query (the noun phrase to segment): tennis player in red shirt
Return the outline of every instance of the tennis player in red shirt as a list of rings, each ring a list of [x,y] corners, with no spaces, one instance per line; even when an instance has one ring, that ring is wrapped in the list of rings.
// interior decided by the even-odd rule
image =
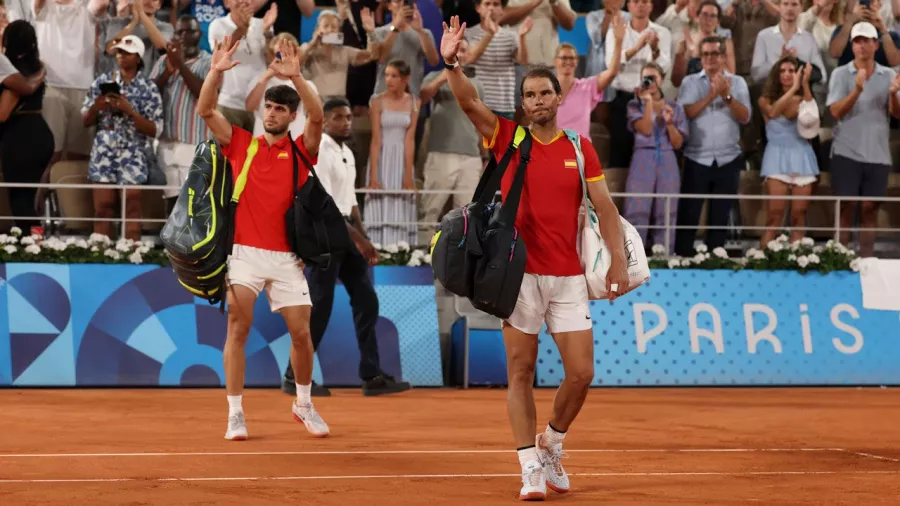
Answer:
[[[565,435],[585,401],[594,373],[592,320],[590,315],[586,282],[577,249],[579,217],[582,201],[581,178],[577,166],[575,148],[556,124],[556,114],[562,98],[560,83],[550,69],[532,69],[524,78],[521,87],[523,110],[529,120],[533,142],[516,224],[527,247],[526,271],[514,312],[502,325],[508,365],[508,412],[522,468],[521,500],[544,500],[547,486],[560,494],[569,491],[569,479],[560,462]],[[448,83],[460,106],[484,138],[484,144],[499,160],[514,136],[516,123],[496,116],[479,98],[475,88],[459,67],[457,52],[464,38],[465,26],[454,16],[449,27],[444,24],[441,52],[448,70]],[[623,235],[618,211],[611,198],[596,153],[588,139],[581,137],[589,196],[599,216],[601,233],[613,250],[608,280],[613,296],[627,292],[629,281]],[[565,368],[565,376],[554,401],[552,416],[544,432],[536,435],[536,410],[533,395],[533,385],[538,346],[538,334],[545,322],[557,345]],[[500,185],[504,200],[512,183],[518,162],[518,153],[512,159]]]
[[[245,188],[236,212],[234,248],[228,262],[228,330],[223,354],[229,415],[225,439],[244,441],[248,436],[242,404],[245,370],[244,348],[251,328],[254,304],[260,292],[265,288],[272,312],[280,312],[286,323],[292,342],[290,359],[295,374],[297,397],[292,406],[294,418],[303,423],[312,435],[323,437],[329,435],[329,428],[313,406],[310,394],[313,364],[313,350],[309,329],[311,301],[301,262],[290,249],[286,232],[285,215],[293,200],[293,154],[288,127],[296,117],[301,99],[305,106],[307,117],[304,133],[293,142],[312,165],[316,163],[323,127],[324,115],[320,100],[300,74],[299,48],[285,40],[277,49],[280,55],[270,66],[276,73],[289,77],[294,87],[281,85],[267,90],[264,99],[264,134],[258,137],[258,149],[251,162]],[[218,92],[224,73],[238,65],[232,58],[240,42],[228,36],[214,51],[210,69],[201,88],[197,109],[230,162],[235,180],[243,170],[253,138],[251,133],[231,124],[216,107]],[[299,160],[298,186],[302,186],[309,177],[309,169]]]

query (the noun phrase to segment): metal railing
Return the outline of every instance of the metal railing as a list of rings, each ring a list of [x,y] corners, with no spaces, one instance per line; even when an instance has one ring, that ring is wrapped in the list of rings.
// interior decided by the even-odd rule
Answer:
[[[768,230],[773,227],[761,225],[734,224],[722,226],[697,225],[695,226],[671,224],[672,207],[678,200],[689,199],[720,200],[726,199],[738,201],[749,200],[796,200],[812,202],[824,201],[833,203],[834,224],[830,227],[801,227],[781,226],[775,227],[778,231],[833,232],[835,240],[839,240],[841,233],[847,231],[854,232],[895,233],[900,232],[900,228],[868,227],[842,227],[841,221],[842,203],[854,202],[900,203],[900,197],[847,197],[828,195],[817,195],[801,196],[787,195],[775,197],[761,194],[739,194],[733,195],[711,194],[645,193],[628,193],[618,192],[610,194],[615,198],[641,198],[664,199],[665,213],[665,222],[661,224],[636,226],[643,229],[665,229],[666,249],[670,252],[672,244],[668,244],[671,231],[688,229],[699,230],[760,231]],[[120,193],[120,217],[112,218],[82,217],[62,216],[58,217],[46,216],[0,216],[0,220],[28,219],[37,220],[59,220],[69,222],[117,222],[121,224],[121,232],[124,236],[129,219],[126,215],[127,191],[146,191],[179,190],[181,186],[151,185],[72,184],[51,183],[40,184],[0,182],[0,188],[45,188],[50,190],[67,189],[77,190],[114,189]],[[357,194],[370,195],[408,195],[412,197],[431,194],[442,195],[471,195],[466,191],[438,190],[388,190],[356,189]],[[383,226],[436,227],[438,222],[384,222],[366,221],[368,227]],[[142,223],[165,223],[165,218],[142,218],[138,220],[130,219]]]

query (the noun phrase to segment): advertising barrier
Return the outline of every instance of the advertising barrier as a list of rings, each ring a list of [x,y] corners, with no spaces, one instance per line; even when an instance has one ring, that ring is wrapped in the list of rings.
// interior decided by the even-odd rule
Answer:
[[[900,367],[896,364],[900,351],[900,313],[893,311],[871,311],[863,308],[859,274],[840,271],[826,275],[779,271],[770,272],[713,270],[654,270],[650,282],[615,302],[597,301],[590,304],[594,325],[595,386],[760,385],[863,385],[900,384]],[[560,359],[552,338],[544,332],[540,336],[537,382],[541,386],[557,386],[564,376]]]
[[[654,270],[651,281],[615,303],[593,301],[595,386],[770,385],[900,385],[900,312],[863,309],[859,274],[842,272],[823,275],[811,273],[697,270]],[[35,264],[0,264],[0,386],[222,386],[224,379],[222,360],[227,314],[184,291],[169,268],[154,266]],[[377,325],[380,357],[387,372],[419,386],[442,386],[442,369],[431,268],[376,267],[371,271],[380,301],[380,319]],[[328,386],[357,386],[359,356],[348,297],[339,285],[329,326],[316,357],[314,380]],[[288,360],[290,339],[281,316],[270,312],[266,298],[262,295],[255,306],[253,327],[246,346],[248,386],[277,386]],[[500,332],[472,332],[470,372],[474,384],[503,384],[506,363]],[[562,364],[551,336],[541,332],[536,379],[538,386],[557,386],[563,378]]]
[[[180,286],[170,268],[156,266],[87,264],[83,265],[10,263],[0,266],[0,386],[217,386],[225,384],[221,352],[225,343],[227,315],[200,299],[196,299]],[[371,271],[380,301],[380,318],[376,326],[381,364],[387,373],[411,382],[415,386],[442,386],[441,360],[432,274],[430,268],[376,267]],[[337,286],[332,317],[316,357],[314,380],[323,385],[358,386],[359,355],[348,296],[341,285]],[[254,321],[246,346],[247,386],[278,386],[288,361],[290,338],[281,315],[270,312],[266,296],[260,296],[254,309]]]

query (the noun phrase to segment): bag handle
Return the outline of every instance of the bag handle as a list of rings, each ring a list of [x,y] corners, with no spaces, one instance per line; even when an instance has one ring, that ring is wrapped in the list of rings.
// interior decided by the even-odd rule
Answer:
[[[589,201],[586,180],[585,176],[584,157],[581,147],[580,135],[572,129],[564,129],[564,132],[572,144],[575,149],[576,155],[576,160],[579,171],[582,189],[582,197],[586,223],[593,220],[591,211],[593,207]]]
[[[252,162],[258,152],[259,140],[253,137],[247,149],[245,160],[240,173],[236,181],[231,200],[232,203],[236,205],[245,189]]]
[[[487,166],[480,179],[472,198],[481,207],[487,205],[499,188],[502,177],[512,157],[517,150],[520,144],[526,137],[530,137],[526,129],[520,125],[518,125],[511,141],[499,162],[493,154]],[[501,121],[498,117],[497,122]]]
[[[528,135],[519,146],[519,154],[520,158],[514,180],[501,209],[498,217],[498,221],[501,226],[513,226],[515,222],[525,179],[525,173],[527,166],[530,161],[530,153],[532,145],[532,136]]]

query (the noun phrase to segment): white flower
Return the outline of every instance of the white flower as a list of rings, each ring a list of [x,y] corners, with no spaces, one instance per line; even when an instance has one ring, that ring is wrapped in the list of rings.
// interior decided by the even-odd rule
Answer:
[[[802,268],[808,267],[809,263],[809,259],[805,256],[799,256],[796,261],[798,265]]]
[[[705,253],[699,252],[692,258],[695,263],[699,263],[703,262],[706,258],[704,254]]]
[[[99,250],[100,249],[96,246],[91,246],[90,250],[93,252],[98,252]]]
[[[16,247],[11,245],[8,245],[3,248],[6,253],[11,255],[12,254],[16,253],[17,249]]]
[[[377,251],[380,251],[384,249],[380,243],[372,243],[373,248]]]
[[[11,237],[6,234],[0,234],[0,244],[7,244],[11,238],[14,243],[16,238],[12,237]]]
[[[112,242],[109,237],[103,234],[96,233],[92,233],[89,237],[88,242],[93,243],[111,244]]]
[[[407,263],[408,268],[409,267],[416,267],[421,266],[421,262],[420,259],[416,258],[411,258]]]
[[[850,262],[850,266],[851,270],[855,272],[859,272],[861,260],[858,257]]]
[[[55,237],[51,237],[41,243],[42,246],[49,249],[60,252],[65,251],[68,245],[61,240]]]
[[[410,250],[410,246],[408,242],[404,241],[399,241],[397,244],[398,249],[401,251],[408,251]]]
[[[712,252],[716,257],[726,259],[724,258],[728,258],[728,254],[726,250],[722,247],[717,247]]]
[[[419,249],[412,251],[411,258],[417,258],[421,260],[425,255],[425,252],[422,250],[417,250]]]
[[[10,229],[10,234],[14,236],[18,237],[22,235],[22,230],[18,227],[15,226]]]
[[[393,254],[399,253],[399,249],[398,245],[394,244],[392,244],[387,246],[383,249],[388,253]]]
[[[795,251],[800,249],[801,244],[799,240],[798,240],[791,242],[791,250]]]
[[[825,247],[831,249],[829,248],[833,248],[835,244],[836,244],[834,240],[831,239],[827,241]]]
[[[141,254],[137,252],[134,253],[128,256],[128,261],[134,264],[140,264],[143,262],[142,259]]]
[[[708,247],[704,244],[702,243],[695,246],[695,251],[698,253],[705,253],[708,251]]]
[[[107,249],[104,251],[104,255],[114,260],[118,260],[122,258],[119,252],[112,249]]]
[[[821,253],[823,252],[825,248],[822,246],[814,246],[812,251],[815,253]]]
[[[755,260],[765,260],[766,256],[764,252],[760,251],[756,251],[753,256],[752,258]]]
[[[422,259],[422,263],[425,265],[431,265],[432,259],[431,255],[426,253]]]
[[[31,234],[30,236],[31,240],[32,238],[36,243],[42,240],[42,235],[38,234]]]
[[[778,252],[783,251],[784,247],[783,243],[776,240],[773,240],[768,242],[766,248],[774,252]]]
[[[810,264],[817,264],[820,262],[820,258],[814,253],[812,253],[808,255],[807,256]]]
[[[703,254],[704,256],[705,261],[706,259],[710,259],[711,255],[711,254],[707,252]]]
[[[681,263],[680,259],[676,258],[672,258],[668,260],[668,266],[671,270],[672,269],[676,268],[681,265]]]
[[[788,257],[788,261],[795,261],[797,260],[797,256],[794,254],[790,254]]]
[[[392,256],[388,253],[384,252],[380,252],[379,254],[381,259],[384,260],[392,258],[390,257]]]
[[[651,249],[653,255],[663,255],[666,253],[666,249],[664,245],[658,244],[654,244]]]
[[[687,259],[687,258],[681,260],[681,264],[683,267],[687,267],[691,266],[691,259]]]
[[[146,246],[141,246],[136,249],[136,252],[142,255],[147,253],[152,249]]]
[[[33,245],[35,244],[35,240],[31,237],[30,236],[28,237],[23,237],[20,242],[21,244],[26,246]]]
[[[33,245],[30,245],[25,248],[25,252],[35,255],[39,254],[41,252],[41,248],[35,244],[31,244]]]
[[[147,250],[149,250],[153,249],[156,245],[153,241],[138,241],[136,244],[140,245],[140,247],[147,248]]]
[[[758,252],[760,251],[755,248],[751,248],[746,252],[745,257],[750,258],[754,258]]]
[[[115,249],[120,252],[126,253],[131,251],[134,241],[130,239],[119,239],[115,245]]]
[[[789,241],[789,237],[787,235],[783,234],[780,234],[776,239],[777,242],[786,243]]]
[[[74,237],[70,237],[65,240],[65,244],[68,245],[73,245],[79,240]]]
[[[803,237],[800,242],[804,246],[811,247],[815,245],[815,240],[809,237]]]

